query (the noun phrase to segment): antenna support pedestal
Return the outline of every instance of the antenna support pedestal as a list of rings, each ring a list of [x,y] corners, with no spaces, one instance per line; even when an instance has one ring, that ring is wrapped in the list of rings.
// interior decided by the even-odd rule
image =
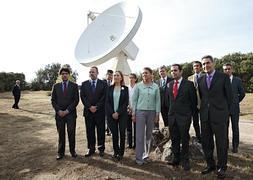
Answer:
[[[123,73],[125,82],[127,86],[128,82],[129,75],[131,72],[131,70],[127,60],[128,58],[124,52],[122,51],[113,59],[114,61],[113,65],[114,64],[113,68],[112,68],[114,72],[117,71],[121,71]]]

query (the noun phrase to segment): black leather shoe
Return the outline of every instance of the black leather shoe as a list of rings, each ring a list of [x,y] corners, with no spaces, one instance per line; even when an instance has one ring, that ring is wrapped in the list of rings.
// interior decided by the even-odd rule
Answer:
[[[211,172],[216,170],[216,168],[215,167],[211,167],[207,166],[201,173],[201,174],[205,175],[203,174],[207,174],[211,173]]]
[[[217,178],[220,179],[224,179],[226,175],[225,173],[225,169],[224,171],[221,167],[219,170],[218,168],[217,174]]]
[[[167,162],[168,165],[177,166],[178,166],[180,162],[178,160],[175,160]]]
[[[56,158],[56,160],[58,160],[63,159],[64,155],[58,154]]]
[[[191,169],[189,161],[187,161],[183,163],[182,166],[185,171],[189,171]]]
[[[238,153],[238,148],[234,147],[233,146],[232,152],[234,153]]]
[[[89,150],[85,155],[85,157],[89,157],[93,155],[94,154],[96,153],[93,151]]]
[[[198,143],[202,144],[201,143],[201,137],[196,138],[198,139]]]
[[[78,156],[77,153],[73,153],[70,155],[74,158],[76,158]]]
[[[99,151],[99,156],[102,157],[104,156],[104,151]]]
[[[116,159],[119,161],[123,159],[123,156],[119,155],[117,155]]]
[[[110,156],[114,159],[117,159],[118,154],[117,156],[117,154],[114,154]]]

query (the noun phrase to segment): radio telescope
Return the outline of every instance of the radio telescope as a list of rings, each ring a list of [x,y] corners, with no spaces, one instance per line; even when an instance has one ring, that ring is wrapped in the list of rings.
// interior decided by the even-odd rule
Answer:
[[[112,6],[100,14],[95,13],[99,15],[96,17],[94,12],[89,12],[88,16],[92,21],[83,32],[78,41],[75,50],[75,56],[79,63],[83,65],[88,67],[95,66],[102,64],[111,59],[115,60],[114,61],[113,70],[121,70],[124,76],[128,76],[131,72],[127,59],[135,60],[139,50],[132,40],[139,28],[142,20],[142,13],[139,7],[135,5],[128,1],[119,3]]]

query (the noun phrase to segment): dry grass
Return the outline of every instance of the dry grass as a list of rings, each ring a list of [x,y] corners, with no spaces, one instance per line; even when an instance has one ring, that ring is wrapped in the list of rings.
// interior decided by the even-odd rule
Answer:
[[[47,92],[28,92],[23,92],[20,104],[21,110],[15,110],[11,108],[13,101],[10,93],[0,93],[0,179],[204,179],[215,179],[215,174],[201,176],[200,171],[205,165],[203,160],[195,160],[191,162],[192,168],[191,172],[185,172],[180,168],[173,169],[164,162],[160,161],[155,161],[141,167],[134,164],[134,151],[127,149],[124,159],[120,162],[115,162],[110,156],[112,150],[111,141],[111,137],[106,137],[106,154],[104,158],[101,158],[97,155],[91,158],[85,158],[84,154],[86,150],[86,139],[84,123],[82,115],[82,104],[79,102],[78,109],[77,129],[76,142],[76,148],[79,155],[77,159],[72,159],[68,153],[68,146],[66,146],[66,158],[60,162],[55,160],[57,148],[57,134],[55,124],[54,115]],[[228,173],[229,179],[253,179],[253,163],[252,140],[253,134],[252,130],[253,124],[249,121],[245,121],[246,125],[241,127],[241,131],[246,132],[246,136],[250,136],[247,138],[241,138],[242,142],[240,151],[237,155],[229,153],[229,164]],[[253,95],[249,93],[242,104],[242,119],[252,120],[253,107],[252,103]]]
[[[253,122],[253,96],[252,92],[251,94],[248,93],[243,101],[242,101],[240,105],[241,109],[241,119],[250,120],[252,120]]]

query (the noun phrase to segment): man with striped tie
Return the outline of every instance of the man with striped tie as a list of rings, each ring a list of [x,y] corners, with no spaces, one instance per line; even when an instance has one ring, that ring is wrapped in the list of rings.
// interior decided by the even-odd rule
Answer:
[[[171,80],[172,82],[172,78],[168,77],[166,67],[164,65],[159,68],[159,72],[160,78],[156,83],[159,87],[160,91],[161,109],[161,114],[163,119],[164,125],[164,127],[168,127],[168,116],[169,104],[165,102],[165,94],[167,86],[167,85]],[[159,123],[155,123],[155,129],[159,129]]]

